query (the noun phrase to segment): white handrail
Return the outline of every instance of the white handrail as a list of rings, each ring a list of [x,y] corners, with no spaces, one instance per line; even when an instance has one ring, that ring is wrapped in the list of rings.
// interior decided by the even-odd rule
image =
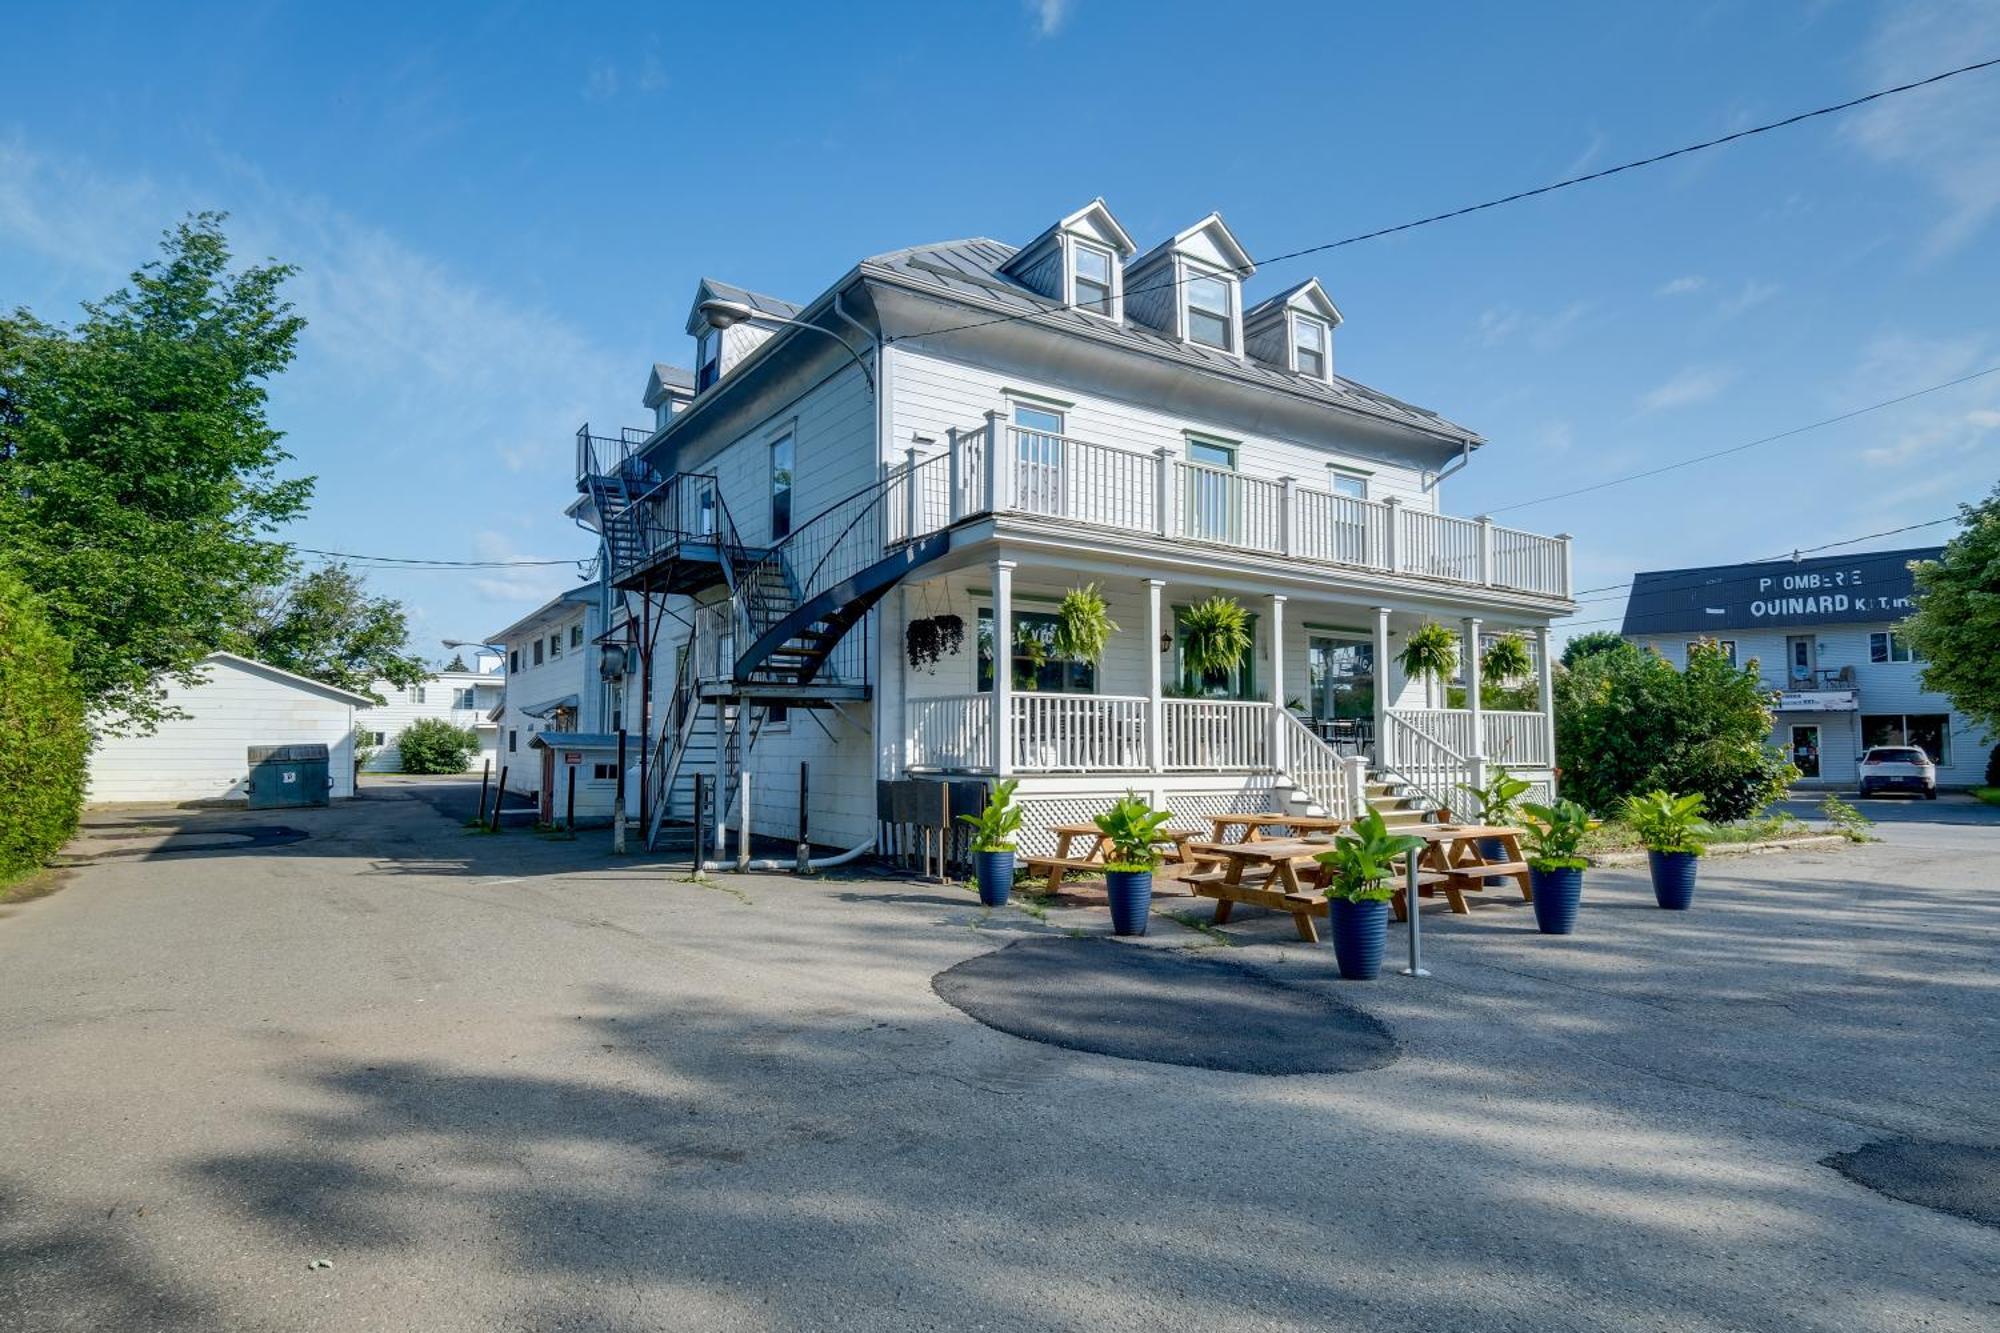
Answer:
[[[908,766],[914,770],[989,771],[993,763],[990,695],[971,694],[910,699],[911,748]]]
[[[1144,697],[1024,693],[1012,695],[1012,762],[1016,772],[1051,771],[1138,771],[1146,768],[1146,722],[1149,702]]]
[[[1351,808],[1346,769],[1347,761],[1291,712],[1283,712],[1285,735],[1284,749],[1287,775],[1295,786],[1303,789],[1333,817],[1351,819],[1359,813]]]
[[[1460,787],[1472,781],[1471,764],[1463,755],[1440,743],[1414,726],[1400,712],[1390,712],[1378,746],[1377,766],[1423,796],[1436,808],[1447,809],[1465,806],[1466,798]]]
[[[1163,701],[1164,763],[1168,770],[1262,770],[1270,766],[1270,705],[1264,702],[1202,699],[1168,699]]]

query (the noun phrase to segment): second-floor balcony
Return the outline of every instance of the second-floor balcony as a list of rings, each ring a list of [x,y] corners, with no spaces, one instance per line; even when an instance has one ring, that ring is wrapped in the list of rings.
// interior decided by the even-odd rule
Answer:
[[[1292,477],[1265,478],[1191,461],[1166,448],[1143,453],[1009,425],[995,412],[979,428],[948,431],[944,459],[912,452],[904,464],[919,483],[907,488],[903,526],[912,536],[983,514],[1032,516],[1173,542],[1189,542],[1296,561],[1563,600],[1571,595],[1570,540],[1417,508],[1392,497],[1378,501],[1343,495]]]

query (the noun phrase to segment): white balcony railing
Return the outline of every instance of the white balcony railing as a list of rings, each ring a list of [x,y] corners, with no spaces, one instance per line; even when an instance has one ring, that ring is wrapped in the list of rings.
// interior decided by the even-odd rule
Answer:
[[[1022,693],[1011,696],[1013,715],[1013,768],[1018,772],[1075,771],[1085,772],[1142,771],[1147,767],[1146,742],[1147,700],[1141,697]]]
[[[983,428],[949,431],[947,447],[953,457],[947,483],[930,485],[913,507],[927,526],[941,505],[947,522],[992,511],[1032,514],[1091,526],[1443,582],[1567,598],[1571,582],[1568,540],[1415,509],[1396,500],[1364,501],[1286,479],[1269,479],[1187,461],[1165,447],[1146,454],[1005,424],[999,413],[990,413]],[[992,469],[996,435],[1000,467]]]
[[[1166,699],[1162,705],[1165,767],[1170,770],[1258,770],[1270,767],[1271,707],[1269,703],[1200,699]]]

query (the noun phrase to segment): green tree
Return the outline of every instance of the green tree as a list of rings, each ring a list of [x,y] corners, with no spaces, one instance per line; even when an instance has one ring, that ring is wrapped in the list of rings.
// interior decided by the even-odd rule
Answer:
[[[129,286],[84,307],[85,317],[72,331],[45,324],[23,309],[0,319],[0,557],[40,598],[51,624],[73,647],[73,671],[101,725],[150,729],[163,714],[163,677],[192,682],[198,660],[224,643],[251,593],[282,578],[288,553],[265,535],[301,513],[311,493],[311,479],[280,479],[275,470],[289,457],[266,419],[267,382],[291,361],[303,322],[279,293],[292,268],[274,263],[232,271],[219,213],[192,216],[164,236],[160,257],[133,273]]]
[[[1572,637],[1566,643],[1560,658],[1561,664],[1567,668],[1572,668],[1584,659],[1598,654],[1623,650],[1636,651],[1621,635],[1611,631],[1593,631]]]
[[[410,686],[429,678],[430,670],[420,657],[409,652],[406,615],[399,601],[369,596],[364,580],[338,562],[310,572],[282,586],[256,595],[246,621],[231,639],[236,650],[283,669],[384,701],[374,690],[375,681],[385,679],[397,686]]]
[[[0,569],[0,877],[42,864],[74,833],[84,794],[89,738],[83,693],[71,670],[69,645],[52,630],[29,586],[12,574]]]
[[[1702,794],[1708,814],[1719,820],[1741,819],[1759,811],[1781,795],[1798,773],[1769,743],[1772,721],[1769,694],[1760,688],[1755,663],[1739,670],[1713,643],[1695,647],[1683,672],[1654,652],[1616,651],[1586,656],[1555,681],[1557,750],[1563,792],[1599,815],[1614,815],[1628,796],[1654,790]]]
[[[396,741],[402,772],[416,774],[460,773],[468,768],[472,757],[478,750],[477,736],[472,729],[457,727],[439,718],[424,718],[413,723],[399,734]]]
[[[1921,676],[1925,688],[1948,696],[1956,709],[1994,734],[2000,734],[2000,485],[1981,504],[1961,504],[1962,531],[1947,544],[1938,560],[1914,563],[1916,611],[1902,626],[1916,654],[1927,661]]]
[[[441,670],[455,672],[465,672],[468,668],[462,654],[455,652],[453,656],[444,666]]]

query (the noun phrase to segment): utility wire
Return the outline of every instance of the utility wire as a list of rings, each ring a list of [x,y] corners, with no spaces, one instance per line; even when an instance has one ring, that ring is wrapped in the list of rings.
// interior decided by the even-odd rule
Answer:
[[[305,554],[362,562],[384,567],[470,569],[476,568],[537,567],[571,565],[582,567],[590,563],[588,559],[573,559],[451,560],[397,557],[324,550],[299,546],[289,546],[292,550]]]
[[[1824,419],[1722,449],[1585,486],[1488,508],[1486,513],[1499,513],[1581,495],[1678,470],[1840,423],[1924,396],[1974,381],[2000,372],[1999,364],[1954,379],[1922,388]]]
[[[1470,205],[1252,261],[1247,265],[1213,271],[1244,276],[1256,267],[1296,259],[1424,227],[1596,181],[1841,112],[1967,74],[2000,66],[2000,55],[1918,79],[1699,142]],[[890,344],[911,337],[932,337],[1081,308],[1083,303],[1071,302],[913,334],[899,335],[882,340]],[[1211,274],[1203,271],[1126,292],[1128,296],[1169,289]]]

